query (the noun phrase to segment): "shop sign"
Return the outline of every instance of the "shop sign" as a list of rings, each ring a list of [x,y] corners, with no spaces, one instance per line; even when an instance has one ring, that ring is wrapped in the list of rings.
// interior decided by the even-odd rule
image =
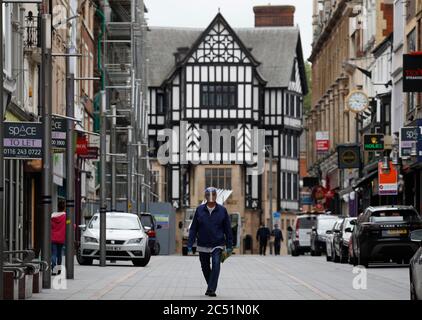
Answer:
[[[329,140],[329,132],[327,131],[320,131],[316,132],[316,151],[319,152],[328,152],[329,150],[330,145]]]
[[[66,148],[66,142],[67,124],[67,120],[62,118],[57,118],[53,117],[52,120],[52,148],[58,151],[64,151]]]
[[[360,168],[360,146],[358,145],[341,145],[337,147],[338,155],[338,168],[341,169],[345,169]]]
[[[378,186],[379,194],[380,196],[385,195],[397,195],[398,193],[398,172],[394,165],[393,165],[391,161],[389,161],[389,170],[382,170],[383,162],[379,160],[378,165],[378,180],[379,188]]]
[[[384,149],[384,135],[382,134],[368,134],[364,135],[364,150],[367,151],[383,151]]]
[[[97,147],[92,147],[88,146],[87,149],[87,153],[85,154],[81,154],[80,153],[79,158],[87,160],[98,160],[99,154],[99,148]]]
[[[77,155],[87,155],[88,151],[88,141],[86,136],[78,136],[77,139],[76,151]]]
[[[42,159],[42,124],[38,122],[4,122],[4,159]]]
[[[422,92],[422,54],[404,54],[403,57],[403,92]]]
[[[417,145],[420,132],[420,128],[415,126],[416,127],[402,127],[400,133],[400,157],[409,157],[411,156],[412,148],[415,147],[417,148]]]

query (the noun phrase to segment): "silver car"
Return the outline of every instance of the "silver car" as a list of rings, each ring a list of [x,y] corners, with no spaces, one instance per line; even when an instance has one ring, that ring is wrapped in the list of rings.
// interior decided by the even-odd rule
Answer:
[[[137,215],[129,213],[113,212],[108,212],[106,215],[106,259],[111,261],[120,260],[131,260],[135,266],[146,266],[149,262],[151,254],[148,244],[148,237]],[[77,256],[78,263],[82,265],[91,265],[94,259],[100,259],[99,239],[100,217],[99,213],[96,213],[89,222],[88,226],[82,225],[81,243]]]

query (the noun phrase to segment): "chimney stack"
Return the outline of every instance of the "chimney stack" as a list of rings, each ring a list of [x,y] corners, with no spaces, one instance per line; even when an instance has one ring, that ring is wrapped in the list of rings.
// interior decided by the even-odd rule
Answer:
[[[255,27],[277,27],[294,26],[294,20],[295,6],[285,5],[278,5],[276,6],[269,5],[265,6],[256,6],[253,8],[255,15]]]

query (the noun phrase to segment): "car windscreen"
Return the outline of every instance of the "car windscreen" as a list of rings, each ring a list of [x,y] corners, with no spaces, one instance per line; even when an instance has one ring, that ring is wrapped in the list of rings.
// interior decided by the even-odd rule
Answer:
[[[143,226],[146,227],[152,228],[153,226],[153,221],[151,216],[145,215],[141,215],[140,219]]]
[[[337,219],[333,218],[334,219],[320,219],[317,226],[318,230],[331,230],[336,222],[337,222]]]
[[[379,210],[381,211],[376,211],[372,213],[369,219],[370,222],[403,222],[419,221],[422,219],[421,218],[418,213],[412,210],[387,210],[383,211]]]
[[[297,218],[299,219],[299,228],[302,229],[312,229],[312,227],[316,225],[316,218],[314,217],[305,217],[301,218]]]
[[[114,216],[110,215],[112,216],[107,216],[106,224],[106,228],[110,230],[140,230],[140,226],[139,221],[136,216],[132,217],[127,216]],[[94,216],[89,225],[90,230],[91,229],[99,229],[100,221],[99,217],[98,216]]]

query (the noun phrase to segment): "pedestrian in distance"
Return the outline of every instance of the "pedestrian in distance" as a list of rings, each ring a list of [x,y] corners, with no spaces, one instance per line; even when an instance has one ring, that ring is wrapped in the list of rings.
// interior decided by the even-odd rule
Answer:
[[[188,254],[192,255],[192,247],[196,239],[202,271],[208,286],[205,295],[212,297],[216,297],[216,291],[219,277],[222,252],[225,250],[227,255],[231,255],[233,239],[230,218],[225,207],[216,203],[217,195],[217,188],[210,187],[205,190],[205,195],[206,203],[201,205],[196,209],[190,229],[189,233],[188,248]]]
[[[276,225],[275,223],[274,228],[271,233],[271,234],[274,238],[274,247],[275,255],[280,255],[281,242],[284,241],[282,232],[279,228],[277,223]]]
[[[65,243],[66,233],[66,222],[65,201],[61,199],[58,203],[58,212],[51,213],[51,241],[52,253],[51,257],[52,267],[52,275],[56,275],[61,273],[60,267],[62,263],[62,253],[63,247]],[[55,270],[57,266],[59,270]]]
[[[256,239],[259,241],[259,247],[260,255],[266,255],[266,250],[268,240],[269,242],[270,236],[270,231],[268,227],[267,227],[263,224],[262,223],[260,227],[257,231]]]

